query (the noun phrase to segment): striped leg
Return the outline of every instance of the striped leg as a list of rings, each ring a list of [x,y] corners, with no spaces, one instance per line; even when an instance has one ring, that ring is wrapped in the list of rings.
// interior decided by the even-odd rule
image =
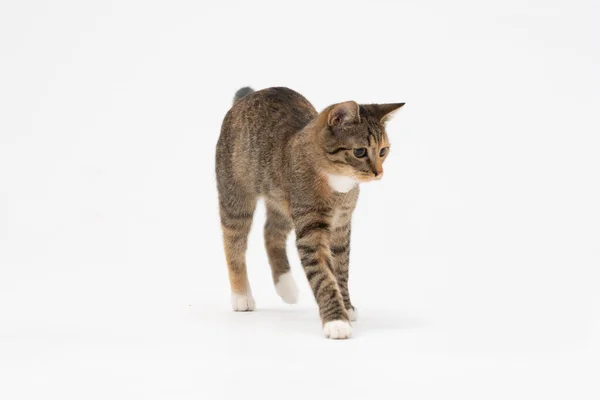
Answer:
[[[256,203],[256,199],[220,196],[220,214],[223,233],[225,253],[228,267],[229,277],[231,288],[231,295],[232,307],[234,311],[251,311],[255,309],[255,302],[253,298],[247,275],[246,262],[245,255],[247,247],[247,239],[251,226],[253,214]]]
[[[333,230],[332,233],[330,246],[333,260],[333,268],[344,303],[345,308],[351,321],[355,321],[357,316],[356,310],[352,305],[350,298],[348,287],[349,269],[350,237],[351,231],[349,219],[344,225],[338,227]]]
[[[283,214],[267,201],[266,204],[267,216],[264,231],[265,244],[272,273],[273,280],[277,294],[288,304],[293,304],[297,302],[298,294],[298,289],[291,274],[289,263],[286,251],[286,241],[289,233],[293,227],[291,219]]]
[[[296,233],[296,243],[301,258],[301,262],[318,305],[325,336],[334,339],[345,339],[351,335],[351,329],[347,312],[344,306],[344,302],[334,274],[332,270],[331,252],[329,247],[330,231],[330,224],[332,212],[330,209],[316,209],[312,207],[294,207],[292,211]]]

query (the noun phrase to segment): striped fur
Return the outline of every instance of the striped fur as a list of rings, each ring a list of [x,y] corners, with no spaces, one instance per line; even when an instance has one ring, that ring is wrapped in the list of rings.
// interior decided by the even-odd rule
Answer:
[[[355,316],[348,289],[351,219],[359,193],[359,186],[348,185],[343,190],[331,184],[328,177],[336,176],[362,182],[379,179],[383,173],[382,165],[389,152],[389,144],[383,122],[388,115],[404,104],[362,105],[352,102],[334,104],[319,114],[303,96],[287,88],[271,88],[255,92],[246,87],[236,93],[234,105],[224,118],[216,153],[216,171],[220,213],[226,258],[231,286],[233,308],[237,311],[252,311],[254,305],[246,269],[245,255],[248,236],[257,199],[265,198],[267,215],[264,230],[264,238],[273,280],[278,292],[287,303],[295,302],[296,294],[286,250],[286,241],[290,231],[295,230],[297,248],[303,268],[318,305],[325,335],[332,338],[347,338],[350,334],[349,319]],[[358,148],[366,148],[365,156],[357,157],[353,151]]]

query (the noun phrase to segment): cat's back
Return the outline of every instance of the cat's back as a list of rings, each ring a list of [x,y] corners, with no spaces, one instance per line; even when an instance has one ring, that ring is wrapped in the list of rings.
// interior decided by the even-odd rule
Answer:
[[[286,87],[272,87],[247,94],[235,102],[228,113],[232,127],[248,133],[275,134],[284,134],[294,133],[300,130],[318,114],[307,99],[297,92]]]
[[[240,90],[243,97],[236,95],[233,105],[224,119],[217,148],[217,170],[227,170],[238,176],[242,174],[246,182],[251,182],[259,191],[263,191],[263,184],[269,179],[278,181],[276,172],[281,170],[285,161],[284,150],[292,136],[300,131],[319,114],[305,97],[293,90],[285,87],[273,87],[254,92],[250,90]]]

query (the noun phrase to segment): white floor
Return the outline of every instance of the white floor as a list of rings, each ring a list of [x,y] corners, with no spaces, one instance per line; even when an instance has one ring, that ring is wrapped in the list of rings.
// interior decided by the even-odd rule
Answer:
[[[0,294],[0,392],[5,399],[60,398],[67,399],[144,398],[223,398],[248,397],[301,399],[310,396],[378,397],[498,399],[561,398],[598,399],[598,327],[590,317],[597,311],[583,292],[542,298],[536,289],[515,292],[514,284],[505,292],[494,287],[471,290],[451,277],[438,275],[441,270],[450,273],[450,264],[442,259],[402,258],[382,264],[355,266],[353,289],[359,315],[350,341],[329,341],[322,338],[318,316],[305,281],[300,281],[301,303],[294,306],[285,305],[274,293],[264,258],[250,264],[258,310],[251,313],[231,313],[224,265],[202,263],[197,250],[188,252],[195,257],[186,261],[182,255],[165,260],[158,249],[158,260],[125,265],[82,264],[58,273],[40,267],[35,276],[15,268],[2,282]],[[209,245],[201,250],[203,259],[220,250]],[[296,259],[294,275],[302,280]],[[385,275],[391,269],[397,270],[393,275]]]
[[[353,2],[305,3],[295,9],[280,2],[158,2],[120,1],[3,2],[0,6],[0,392],[0,399],[324,399],[559,399],[596,400],[600,398],[600,188],[598,184],[600,137],[599,6],[594,2],[564,1]],[[350,289],[359,314],[350,341],[324,340],[316,308],[291,242],[289,250],[293,273],[300,287],[300,303],[290,307],[275,294],[262,241],[263,206],[259,206],[250,239],[248,261],[257,312],[231,313],[226,268],[222,250],[214,176],[214,150],[221,121],[237,88],[247,84],[259,88],[284,84],[303,93],[318,109],[339,101],[408,103],[387,126],[392,144],[383,181],[363,186],[353,223]]]

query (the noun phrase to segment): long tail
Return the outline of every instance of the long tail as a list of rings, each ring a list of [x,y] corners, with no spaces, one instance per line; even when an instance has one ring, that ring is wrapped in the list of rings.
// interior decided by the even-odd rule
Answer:
[[[235,93],[233,101],[234,104],[241,99],[246,96],[254,92],[254,90],[250,87],[244,87],[240,89]]]

